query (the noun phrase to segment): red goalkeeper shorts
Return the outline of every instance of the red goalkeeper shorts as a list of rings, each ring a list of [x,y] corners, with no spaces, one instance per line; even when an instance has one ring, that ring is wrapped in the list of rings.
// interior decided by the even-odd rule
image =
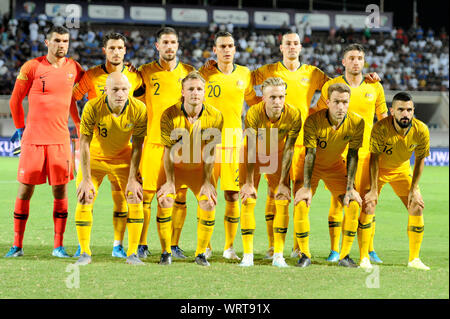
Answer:
[[[66,184],[73,179],[72,164],[70,144],[57,144],[45,145],[25,144],[21,145],[21,151],[18,169],[18,181],[25,184],[37,185],[46,183],[48,177],[49,185],[59,185]]]

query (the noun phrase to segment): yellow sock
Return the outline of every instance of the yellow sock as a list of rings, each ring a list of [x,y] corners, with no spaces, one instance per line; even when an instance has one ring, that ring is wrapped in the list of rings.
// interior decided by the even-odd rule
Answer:
[[[142,230],[142,226],[144,221],[143,204],[139,203],[140,204],[128,204],[128,216],[127,220],[128,238],[128,244],[127,257],[134,253],[137,254],[137,250]]]
[[[275,203],[275,199],[272,197],[267,197],[265,209],[265,218],[266,222],[269,247],[274,247],[274,239],[273,226],[273,222],[276,211]]]
[[[91,256],[90,243],[90,237],[92,226],[93,219],[92,215],[92,211],[93,205],[91,204],[87,205],[83,205],[79,203],[77,203],[75,215],[75,220],[76,228],[78,239],[80,246],[80,254],[86,253]]]
[[[343,211],[343,207],[339,200],[331,196],[330,206],[328,220],[329,234],[330,238],[331,250],[339,252],[339,248],[340,236],[342,231]]]
[[[366,257],[369,258],[369,246],[372,232],[371,225],[374,215],[370,215],[365,213],[366,212],[361,212],[359,219],[358,226],[358,240],[360,251],[360,260],[361,260]]]
[[[369,245],[369,252],[374,251],[374,240],[376,224],[375,215],[373,218],[372,224],[372,228],[371,237]]]
[[[171,237],[172,229],[171,231],[172,225],[172,207],[168,208],[162,208],[158,206],[156,221],[157,223],[157,229],[161,245],[162,252],[166,252],[171,253]]]
[[[346,256],[350,254],[350,251],[355,237],[357,232],[358,224],[358,218],[360,207],[358,203],[354,201],[350,201],[349,207],[344,206],[344,213],[345,213],[343,221],[343,225],[342,234],[343,232],[342,241],[342,245],[340,255],[340,259],[342,259]]]
[[[309,213],[309,207],[307,207],[305,202],[302,201],[294,207],[294,232],[301,252],[311,259],[311,255],[309,245],[309,234],[310,230]]]
[[[172,216],[172,235],[171,246],[178,246],[181,233],[185,220],[187,212],[186,199],[187,188],[182,188],[177,192],[175,202],[173,207]]]
[[[199,221],[197,225],[197,245],[196,249],[195,256],[205,252],[212,235],[215,223],[215,210],[209,211],[204,210],[199,207],[198,206]]]
[[[224,251],[233,246],[234,241],[237,231],[239,223],[240,215],[239,201],[235,201],[233,202],[229,201],[225,201],[226,204],[225,207],[224,225],[225,231],[225,242]]]
[[[274,253],[283,253],[286,235],[288,227],[289,221],[289,200],[275,200],[276,212],[273,223],[274,243]]]
[[[143,218],[142,231],[140,236],[139,245],[147,245],[148,230],[150,222],[151,216],[151,203],[154,197],[155,193],[155,191],[150,191],[144,190],[143,197]]]
[[[256,199],[249,198],[242,204],[241,221],[241,231],[243,246],[243,252],[246,254],[253,253],[253,243],[255,227],[255,220],[254,211],[256,203]]]
[[[423,215],[415,216],[409,215],[408,220],[408,232],[407,230],[409,241],[409,262],[416,258],[419,258],[420,249],[423,238],[424,230],[424,222]]]
[[[114,241],[118,241],[123,242],[124,237],[127,224],[128,209],[126,199],[124,193],[121,191],[112,191],[113,207],[113,215],[114,237]]]

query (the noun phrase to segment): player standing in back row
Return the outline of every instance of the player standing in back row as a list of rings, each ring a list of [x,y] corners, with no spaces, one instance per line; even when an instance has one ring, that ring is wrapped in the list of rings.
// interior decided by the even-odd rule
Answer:
[[[164,147],[161,143],[160,119],[164,111],[181,100],[181,83],[188,73],[196,69],[191,66],[178,61],[176,57],[179,45],[177,32],[172,28],[166,27],[159,30],[156,34],[156,48],[159,53],[159,60],[140,66],[139,70],[145,86],[145,94],[143,98],[147,108],[148,123],[147,128],[147,136],[145,140],[140,170],[143,179],[144,199],[144,224],[138,251],[139,258],[143,257],[147,248],[147,234],[151,211],[151,203],[156,192],[159,173],[163,168],[163,159]],[[186,258],[178,245],[179,239],[186,215],[186,187],[180,187],[172,211],[173,226],[170,230],[164,227],[158,229],[171,232],[173,258]]]
[[[365,51],[363,46],[357,43],[348,45],[343,51],[342,58],[342,63],[345,69],[344,75],[332,79],[324,84],[321,96],[317,104],[317,109],[322,109],[327,108],[326,100],[329,98],[328,93],[328,87],[336,83],[341,83],[349,86],[351,91],[349,111],[357,114],[364,118],[365,126],[363,143],[358,153],[359,159],[355,179],[355,187],[362,198],[370,187],[369,174],[369,160],[370,154],[369,149],[370,137],[370,133],[372,129],[375,115],[379,121],[387,116],[387,110],[383,86],[379,82],[373,83],[368,83],[364,81],[363,71],[365,58]],[[327,261],[332,262],[338,262],[339,258],[339,247],[340,235],[342,230],[343,214],[342,215],[343,208],[340,201],[332,195],[328,219],[331,248]],[[367,223],[364,205],[359,219],[360,223],[358,230],[358,241],[362,232],[368,230],[364,227]],[[373,226],[371,235],[370,256],[371,261],[381,263],[373,247],[373,242],[375,223],[373,220]]]
[[[214,171],[216,181],[221,180],[221,188],[224,192],[225,204],[224,221],[225,233],[224,258],[239,260],[233,247],[235,237],[237,232],[240,215],[239,202],[239,156],[242,137],[242,117],[244,106],[244,101],[250,106],[260,101],[253,88],[250,70],[246,67],[235,64],[234,59],[236,49],[232,33],[221,31],[215,35],[213,50],[217,57],[217,63],[215,67],[204,66],[198,71],[206,81],[205,103],[214,106],[222,113],[224,120],[221,144],[217,148],[216,165]],[[206,255],[207,259],[211,253],[211,250],[207,248]]]
[[[63,244],[63,240],[68,212],[67,183],[73,178],[71,160],[70,138],[68,127],[69,110],[75,120],[78,116],[77,109],[71,108],[72,87],[80,80],[84,72],[79,64],[75,61],[66,57],[69,45],[69,31],[63,26],[54,26],[48,31],[45,43],[48,48],[47,55],[28,61],[23,65],[17,78],[10,102],[11,113],[19,135],[23,135],[18,170],[19,187],[14,210],[14,245],[4,257],[15,257],[23,255],[23,238],[29,213],[30,201],[36,185],[45,183],[47,179],[52,188],[54,200],[53,210],[54,230],[54,249],[52,255],[58,257],[70,257],[66,252]],[[22,101],[28,95],[29,108],[25,130],[24,113]]]

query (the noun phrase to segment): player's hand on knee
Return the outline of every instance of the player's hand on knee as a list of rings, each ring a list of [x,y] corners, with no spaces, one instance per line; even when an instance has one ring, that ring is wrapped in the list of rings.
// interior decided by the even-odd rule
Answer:
[[[426,207],[425,206],[421,193],[420,195],[420,191],[417,189],[413,190],[411,190],[408,195],[408,209],[416,208],[422,210]]]
[[[280,183],[278,186],[277,193],[276,191],[275,198],[277,200],[288,200],[290,203],[291,199],[291,191],[289,187],[283,183]]]
[[[243,185],[240,190],[240,195],[242,203],[244,203],[248,198],[252,198],[256,199],[257,198],[257,194],[256,190],[253,185],[247,183]]]
[[[135,179],[130,179],[128,182],[125,193],[126,195],[127,201],[134,204],[140,203],[143,199],[143,189],[141,184]]]
[[[363,201],[363,208],[366,213],[370,214],[374,214],[378,199],[378,193],[376,190],[374,191],[371,190],[365,194]]]
[[[352,201],[356,201],[359,205],[360,206],[362,206],[362,200],[358,192],[353,188],[349,190],[348,189],[343,198],[343,205],[349,207],[350,202]]]
[[[201,196],[209,198],[208,199],[208,204],[211,205],[216,206],[217,204],[217,192],[214,186],[209,182],[205,182],[200,189],[199,198],[203,197]]]
[[[176,191],[174,183],[166,182],[167,183],[163,184],[157,192],[157,196],[158,202],[159,203],[161,207],[170,207],[171,203],[173,206],[173,204],[175,197]]]
[[[94,186],[91,180],[87,180],[83,179],[79,185],[77,189],[77,195],[78,201],[82,204],[88,204],[92,203],[96,195],[96,191]]]
[[[312,197],[312,193],[311,188],[309,188],[301,187],[296,193],[294,199],[294,205],[296,205],[300,203],[301,201],[305,201],[307,207],[309,207],[311,205]]]

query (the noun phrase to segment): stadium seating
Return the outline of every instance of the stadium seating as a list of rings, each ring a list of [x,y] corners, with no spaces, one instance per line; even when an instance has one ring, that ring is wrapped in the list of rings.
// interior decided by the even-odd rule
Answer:
[[[294,31],[298,31],[302,38],[303,48],[301,56],[302,63],[315,65],[332,77],[342,74],[343,70],[341,63],[340,51],[345,44],[352,42],[359,42],[365,45],[368,50],[366,57],[366,72],[376,71],[382,78],[385,90],[447,91],[449,87],[449,45],[448,36],[445,29],[436,32],[430,29],[424,32],[421,28],[406,30],[400,28],[388,33],[371,33],[369,29],[363,32],[341,29],[328,32],[311,32],[311,30],[298,30],[293,26]],[[41,15],[34,22],[12,19],[5,15],[0,26],[0,95],[7,95],[11,94],[18,71],[25,60],[45,54],[44,35],[51,22]],[[85,68],[102,63],[104,59],[101,49],[102,36],[108,31],[123,32],[129,40],[126,59],[137,66],[157,58],[154,46],[154,31],[159,27],[119,25],[115,26],[97,24],[89,26],[82,24],[80,29],[71,29],[71,42],[69,54]],[[267,30],[253,30],[233,28],[237,48],[236,62],[254,69],[264,64],[280,60],[279,44],[282,28],[276,34]],[[178,54],[181,60],[198,68],[208,59],[213,57],[212,51],[213,35],[218,29],[230,27],[223,25],[214,25],[208,28],[177,28],[180,34],[180,48]]]

